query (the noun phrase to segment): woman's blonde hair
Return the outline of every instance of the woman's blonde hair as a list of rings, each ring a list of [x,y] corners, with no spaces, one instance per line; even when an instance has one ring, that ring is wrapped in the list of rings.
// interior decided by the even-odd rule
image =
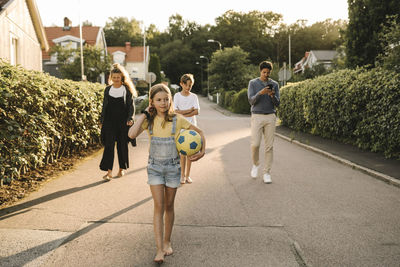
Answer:
[[[164,84],[160,83],[155,85],[150,88],[149,93],[149,101],[150,111],[149,109],[150,116],[149,125],[153,124],[155,116],[157,115],[157,112],[155,108],[152,104],[154,98],[156,94],[160,92],[164,92],[167,93],[169,101],[169,105],[168,110],[165,115],[164,122],[163,120],[162,125],[163,129],[165,125],[165,122],[170,121],[172,121],[172,119],[175,115],[173,104],[172,95],[170,89]]]
[[[117,73],[121,74],[122,78],[121,80],[123,85],[127,87],[130,92],[131,92],[133,97],[137,97],[137,92],[135,87],[128,73],[125,69],[124,67],[117,63],[114,64],[109,76],[108,83],[110,86],[112,83],[112,74]]]

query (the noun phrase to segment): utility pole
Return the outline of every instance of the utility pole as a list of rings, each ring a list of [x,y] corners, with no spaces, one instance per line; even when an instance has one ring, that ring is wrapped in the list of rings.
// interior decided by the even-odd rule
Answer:
[[[206,57],[201,55],[200,58],[202,59],[206,59],[207,61],[207,96],[209,99],[209,59]]]
[[[143,80],[146,80],[146,33],[145,29],[146,30],[144,22],[143,23],[143,61],[144,65],[143,70]]]
[[[283,74],[283,78],[284,76],[283,81],[283,85],[286,85],[286,79],[287,75],[286,70],[286,62],[284,62],[283,65],[283,71],[284,69]]]
[[[291,70],[291,36],[289,33],[289,65],[288,68],[290,72]]]
[[[80,15],[81,11],[81,7],[80,2],[79,0],[79,9],[78,7],[79,12],[78,17],[79,15],[79,24],[80,40],[80,44],[81,62],[81,80],[84,81],[86,80],[86,78],[84,74],[84,63],[83,48],[82,31],[82,24]]]
[[[196,62],[197,65],[200,65],[201,73],[201,94],[203,91],[203,73],[202,66],[200,62]]]

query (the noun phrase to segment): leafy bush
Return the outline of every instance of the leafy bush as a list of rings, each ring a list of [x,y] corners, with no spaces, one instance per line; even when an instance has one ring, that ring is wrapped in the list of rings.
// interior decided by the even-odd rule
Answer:
[[[219,105],[222,107],[226,108],[230,108],[232,104],[233,99],[233,95],[237,92],[233,90],[229,91],[225,91],[224,89],[220,89],[219,92],[220,93],[219,98]]]
[[[376,66],[382,66],[386,69],[392,70],[400,73],[400,42],[399,44],[400,36],[400,18],[399,14],[394,16],[388,16],[387,21],[383,26],[382,30],[379,34],[379,38],[383,49],[382,53],[377,56],[376,61]]]
[[[224,50],[216,52],[212,55],[212,57],[208,66],[210,75],[209,79],[210,83],[210,93],[217,93],[211,88],[221,88],[238,91],[242,88],[247,85],[249,80],[252,76],[249,72],[253,70],[249,64],[249,60],[248,59],[249,53],[244,51],[243,49],[238,46],[235,46],[231,48],[224,48]]]
[[[141,80],[139,81],[137,81],[135,86],[139,96],[142,95],[148,94],[149,90],[149,86],[145,81]]]
[[[0,60],[0,179],[7,182],[14,178],[18,178],[20,174],[75,152],[85,149],[88,145],[99,144],[99,117],[102,104],[104,85],[85,82],[76,82],[69,80],[61,80],[40,72],[28,71],[20,67],[12,66]]]
[[[219,100],[219,104],[221,107],[225,107],[224,102],[225,104],[225,91],[222,89],[218,90],[218,91],[220,94]]]
[[[231,108],[233,104],[234,97],[236,93],[236,92],[232,90],[230,91],[225,91],[224,104],[225,107]],[[246,100],[247,102],[247,99]]]
[[[81,70],[81,56],[80,48],[73,48],[56,45],[52,47],[51,54],[57,56],[57,61],[59,64],[59,70],[63,78],[78,81],[80,81],[82,77]],[[86,45],[83,47],[84,63],[85,75],[87,76],[87,80],[93,82],[97,82],[100,78],[100,74],[109,72],[110,65],[111,59],[110,55],[105,55],[103,49],[96,46],[90,46]]]
[[[140,114],[141,112],[149,106],[149,99],[147,98],[143,100],[136,106],[136,114]]]
[[[232,106],[232,111],[236,113],[246,114],[250,114],[250,105],[248,101],[247,90],[247,88],[245,88],[240,91],[234,94]]]
[[[278,109],[278,114],[283,124],[297,130],[310,133],[356,145],[361,148],[370,150],[374,152],[383,152],[385,156],[400,159],[400,74],[379,68],[368,70],[363,69],[351,70],[341,70],[315,79],[287,85],[281,89],[281,103]]]

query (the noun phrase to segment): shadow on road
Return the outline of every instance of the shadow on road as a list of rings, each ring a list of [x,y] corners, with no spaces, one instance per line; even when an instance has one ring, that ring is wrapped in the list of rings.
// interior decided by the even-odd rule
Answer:
[[[122,177],[126,177],[128,175],[141,171],[147,169],[147,165],[146,167],[138,168],[139,169],[134,169],[130,171],[125,172],[125,175]],[[119,178],[117,176],[113,176],[113,179]]]
[[[0,211],[0,221],[4,219],[6,219],[2,217],[7,214],[29,208],[42,203],[53,200],[57,198],[61,197],[77,192],[90,188],[100,185],[104,183],[104,181],[97,181],[99,182],[92,183],[84,186],[71,188],[69,189],[58,191],[42,197],[29,201],[13,206],[5,208],[1,210]],[[8,216],[6,217],[11,217],[17,214],[13,214],[12,216]]]
[[[0,221],[14,216],[23,213],[27,212],[26,211],[17,213],[14,213],[15,212],[32,207],[39,204],[46,202],[71,194],[97,186],[102,184],[107,181],[105,181],[101,180],[84,186],[71,188],[64,190],[58,191],[48,195],[29,201],[13,206],[5,208],[1,210],[0,211]],[[134,173],[142,170],[146,168],[146,167],[138,169],[137,169],[127,172],[126,175]],[[8,215],[6,215],[11,213],[15,214]]]
[[[99,220],[94,222],[87,226],[73,233],[65,238],[61,238],[39,245],[10,256],[1,258],[1,262],[0,266],[22,266],[40,257],[49,252],[78,238],[79,237],[84,235],[105,223],[127,212],[144,204],[152,199],[152,197],[148,197],[126,208],[112,214]],[[91,185],[97,184],[96,185],[103,182],[98,182]]]
[[[20,215],[28,212],[32,210],[33,209],[28,209],[18,212],[8,215],[5,216],[1,215],[0,216],[0,221],[5,219],[10,218],[14,216]],[[14,211],[12,211],[7,212],[10,213]]]

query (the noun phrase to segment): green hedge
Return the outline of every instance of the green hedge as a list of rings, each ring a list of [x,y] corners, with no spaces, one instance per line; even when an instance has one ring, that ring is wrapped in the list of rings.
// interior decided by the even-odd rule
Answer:
[[[226,107],[232,107],[235,94],[236,94],[236,91],[232,90],[231,91],[227,91],[225,92],[224,105]]]
[[[235,90],[225,91],[221,90],[220,96],[219,99],[219,105],[235,113],[244,114],[250,114],[250,105],[248,101],[247,92],[247,88],[245,88],[238,92],[234,91]],[[213,95],[214,100],[216,103],[216,95]]]
[[[233,90],[229,91],[224,91],[223,89],[219,89],[220,93],[219,104],[221,107],[228,108],[232,106],[233,98],[236,91]]]
[[[293,129],[314,134],[348,143],[354,144],[360,148],[377,152],[383,152],[386,157],[400,159],[400,74],[378,68],[370,70],[361,69],[353,70],[342,70],[310,80],[288,85],[281,89],[281,103],[278,109],[278,115],[283,124]]]
[[[104,85],[86,82],[76,82],[68,80],[61,80],[40,72],[28,71],[20,67],[12,66],[0,60],[0,180],[8,182],[27,171],[84,149],[90,144],[99,144],[99,117],[102,104]]]
[[[248,101],[247,90],[247,88],[245,88],[240,91],[234,94],[231,108],[234,113],[246,114],[250,114],[251,110],[251,107]]]

